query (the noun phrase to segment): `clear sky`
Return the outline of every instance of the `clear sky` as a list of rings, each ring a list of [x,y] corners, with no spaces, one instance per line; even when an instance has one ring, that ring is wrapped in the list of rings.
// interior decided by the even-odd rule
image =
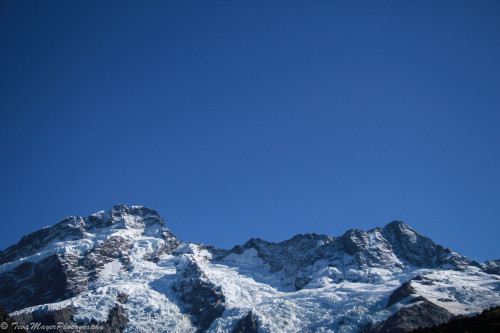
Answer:
[[[18,241],[23,235],[73,215],[85,215],[120,204],[144,205],[160,212],[169,227],[180,239],[228,248],[254,237],[280,242],[298,233],[318,233],[339,236],[349,228],[369,229],[399,219],[443,245],[476,260],[500,259],[500,1],[13,1],[0,1],[0,196],[1,250]]]

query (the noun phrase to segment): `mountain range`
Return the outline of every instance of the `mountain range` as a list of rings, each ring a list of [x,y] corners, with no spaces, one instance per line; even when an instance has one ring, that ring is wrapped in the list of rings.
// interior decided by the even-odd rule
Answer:
[[[110,210],[98,212],[87,217],[69,217],[56,224],[25,236],[17,243],[0,252],[0,305],[18,325],[33,332],[91,332],[98,327],[101,332],[328,332],[343,333],[406,332],[447,322],[460,316],[470,316],[500,304],[500,259],[479,263],[437,244],[398,220],[368,231],[353,229],[338,237],[314,234],[302,234],[278,243],[252,238],[244,244],[227,249],[179,240],[165,225],[163,218],[155,211],[142,206],[117,205]]]

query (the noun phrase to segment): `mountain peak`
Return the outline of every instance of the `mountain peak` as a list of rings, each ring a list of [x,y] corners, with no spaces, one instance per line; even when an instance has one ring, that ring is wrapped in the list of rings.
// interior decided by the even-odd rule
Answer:
[[[130,229],[135,235],[135,230],[153,236],[176,239],[176,237],[165,226],[163,218],[154,210],[141,206],[130,206],[122,205],[116,205],[110,210],[105,210],[89,215],[87,219],[80,217],[70,216],[51,226],[40,229],[23,237],[18,243],[11,246],[0,253],[0,264],[36,254],[46,247],[55,242],[70,241],[74,241],[86,238],[90,234],[95,234],[103,235],[104,231],[99,229],[109,228],[108,232],[114,232],[123,229]]]
[[[393,221],[387,224],[384,228],[391,228],[406,229],[410,229],[414,230],[412,228],[402,221],[396,220]]]
[[[402,221],[394,221],[389,223],[383,228],[382,232],[388,239],[392,244],[394,241],[401,242],[408,242],[412,244],[416,243],[420,239],[426,239],[428,238],[420,234],[413,229]]]
[[[156,211],[143,206],[128,206],[121,204],[113,206],[113,209],[105,211],[104,210],[93,214],[88,217],[90,228],[97,228],[108,227],[114,225],[126,228],[144,228],[156,224],[162,227],[166,227],[164,221]]]

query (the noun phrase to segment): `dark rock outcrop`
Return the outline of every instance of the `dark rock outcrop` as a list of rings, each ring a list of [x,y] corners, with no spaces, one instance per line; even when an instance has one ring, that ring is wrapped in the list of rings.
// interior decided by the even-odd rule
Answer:
[[[110,237],[104,242],[100,244],[84,255],[81,265],[85,267],[90,281],[95,280],[99,272],[104,265],[118,258],[125,265],[131,264],[127,253],[132,243],[131,240],[118,236]]]
[[[42,310],[20,315],[12,317],[14,319],[25,327],[28,327],[29,331],[33,333],[50,332],[50,333],[55,332],[68,332],[69,330],[65,329],[61,326],[57,327],[60,323],[69,325],[73,325],[73,316],[76,311],[74,308],[68,307],[62,309],[51,311],[46,311]],[[49,327],[53,327],[54,328],[46,329]]]
[[[224,305],[225,297],[220,288],[207,279],[205,275],[196,262],[190,262],[185,269],[177,288],[181,294],[181,298],[186,306],[186,311],[192,315],[194,324],[200,326],[202,330],[206,330],[212,323],[215,319],[221,316],[225,309]]]
[[[416,304],[410,307],[403,307],[396,313],[388,318],[386,321],[367,326],[361,333],[400,333],[409,332],[420,327],[429,327],[449,321],[454,316],[444,308],[438,306],[426,300],[418,304]]]
[[[165,244],[158,249],[156,253],[153,253],[149,259],[155,262],[159,260],[160,256],[166,254],[172,254],[174,251],[182,242],[174,236],[174,234],[169,230],[165,228],[163,231],[162,235],[165,240]]]
[[[239,321],[238,322],[236,326],[233,330],[232,333],[257,333],[258,331],[258,323],[252,311],[250,311],[247,315]]]
[[[426,298],[422,296],[418,296],[414,298],[413,298],[408,301],[408,303],[413,303],[422,302],[426,301]]]
[[[44,259],[37,263],[26,262],[9,271],[3,272],[0,276],[0,298],[7,312],[13,312],[14,310],[45,303],[50,303],[62,300],[71,297],[72,293],[68,289],[66,274],[59,255],[53,255]]]
[[[87,324],[75,322],[73,316],[76,310],[70,307],[52,311],[42,310],[20,315],[13,317],[14,320],[20,323],[23,327],[27,327],[31,333],[39,333],[43,332],[54,333],[81,332],[88,333],[93,332],[116,333],[122,332],[129,320],[126,316],[123,307],[117,304],[109,310],[107,321],[100,323],[94,320]]]
[[[128,299],[128,295],[125,293],[121,293],[117,295],[116,301],[122,304],[126,303]]]
[[[16,244],[9,247],[3,251],[0,256],[0,265],[9,262],[36,254],[38,251],[50,243],[55,240],[70,240],[81,239],[84,237],[85,221],[82,217],[75,217],[68,217],[55,225],[41,229],[25,236]]]
[[[441,324],[431,328],[419,328],[411,332],[414,333],[487,333],[500,332],[500,307],[496,307],[488,310],[484,310],[482,313],[475,316],[455,318],[447,323]]]
[[[132,242],[121,237],[112,237],[81,256],[69,253],[57,254],[52,255],[38,262],[25,262],[4,273],[0,274],[0,299],[8,312],[27,307],[41,304],[57,302],[74,296],[86,289],[88,283],[96,279],[103,266],[115,259],[119,259],[126,265],[129,261],[127,252]]]
[[[484,263],[484,268],[487,273],[492,274],[500,275],[500,259],[496,259],[498,260],[489,260]]]
[[[462,269],[470,265],[480,265],[465,257],[457,254],[448,249],[436,244],[430,239],[418,233],[402,222],[394,221],[382,228],[377,228],[367,231],[356,229],[349,230],[340,237],[312,234],[297,235],[290,239],[279,243],[268,242],[257,238],[253,238],[244,244],[235,247],[229,251],[219,253],[220,259],[224,261],[224,257],[231,253],[240,254],[246,250],[253,248],[264,263],[268,264],[271,272],[282,271],[287,278],[287,284],[293,286],[298,290],[307,286],[311,279],[314,264],[319,260],[327,260],[331,266],[344,272],[343,279],[356,280],[359,278],[348,273],[346,267],[364,270],[369,268],[400,269],[409,265],[421,267],[437,268],[444,266],[454,269]]]
[[[415,289],[411,286],[411,282],[405,282],[398,288],[393,291],[388,300],[386,307],[389,307],[396,303],[413,294],[415,294]]]
[[[25,329],[21,328],[17,325],[15,320],[9,316],[9,315],[1,306],[0,308],[0,332],[11,333],[24,333],[28,332]]]
[[[126,325],[129,321],[125,314],[125,311],[121,305],[115,305],[109,312],[107,321],[102,324],[103,328],[100,332],[109,333],[118,333],[123,331]]]
[[[453,252],[449,249],[435,243],[430,239],[420,234],[404,223],[400,221],[393,221],[384,227],[382,233],[384,237],[390,244],[396,256],[408,262],[413,265],[421,267],[439,267],[444,265],[448,265],[457,269],[464,269],[467,265],[476,264],[469,259]]]

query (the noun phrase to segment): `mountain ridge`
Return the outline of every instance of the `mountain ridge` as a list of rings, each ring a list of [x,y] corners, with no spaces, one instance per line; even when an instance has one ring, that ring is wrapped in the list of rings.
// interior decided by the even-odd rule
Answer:
[[[150,214],[156,218],[156,223],[170,232],[171,236],[177,238],[166,226],[164,220],[156,211],[143,206],[133,206],[129,207],[123,204],[119,204],[114,206],[112,210],[103,210],[88,216],[86,220],[83,216],[69,216],[54,225],[45,227],[23,236],[19,242],[8,247],[2,251],[0,249],[0,265],[10,260],[14,259],[11,254],[13,252],[19,252],[19,247],[33,241],[33,239],[42,239],[47,241],[37,246],[34,250],[47,245],[49,241],[62,234],[66,236],[83,237],[85,231],[112,225],[117,225],[124,221],[117,218],[119,212],[132,215],[136,212],[143,214]],[[279,244],[292,241],[297,238],[317,237],[335,240],[338,238],[344,238],[351,234],[369,233],[378,230],[382,230],[388,234],[387,229],[400,231],[402,229],[409,230],[420,238],[429,239],[417,232],[402,221],[395,220],[388,223],[383,227],[376,227],[367,231],[355,228],[346,230],[342,236],[333,236],[313,233],[297,234],[286,240],[275,242],[267,241],[257,237],[253,237],[243,244],[234,246],[231,250],[238,247],[244,246],[249,243],[256,242],[264,242],[268,244]],[[49,238],[44,235],[51,231],[55,228],[59,229]],[[453,252],[448,248],[438,245],[444,251],[448,253]],[[106,219],[105,215],[112,214],[111,218]],[[499,260],[489,260],[487,261],[495,262]],[[401,237],[401,231],[397,236]],[[126,226],[133,227],[133,225],[125,225]],[[27,252],[26,255],[31,255]]]
[[[440,307],[455,314],[472,314],[500,302],[500,276],[495,274],[499,266],[497,262],[477,263],[434,242],[401,221],[396,221],[369,230],[351,229],[336,237],[311,233],[299,234],[280,242],[269,242],[255,237],[230,249],[180,241],[165,225],[163,218],[155,211],[143,206],[116,205],[111,210],[94,213],[86,217],[69,217],[54,225],[31,233],[0,253],[0,305],[20,320],[33,317],[30,313],[68,309],[72,323],[108,322],[109,316],[119,314],[121,331],[138,330],[154,314],[163,320],[152,320],[160,328],[179,332],[202,331],[231,331],[239,325],[257,327],[260,332],[313,330],[357,332],[368,324],[382,321],[393,316],[405,307],[416,307],[418,313],[426,313],[423,308]],[[387,307],[391,294],[405,282],[412,293],[394,298]],[[411,298],[420,297],[429,303],[411,305]],[[436,325],[443,317],[436,317],[425,321]],[[459,284],[473,281],[469,290]],[[285,320],[278,315],[301,319]],[[286,310],[277,304],[284,304],[292,310]],[[117,302],[124,296],[128,302]],[[97,301],[101,306],[93,310]]]

